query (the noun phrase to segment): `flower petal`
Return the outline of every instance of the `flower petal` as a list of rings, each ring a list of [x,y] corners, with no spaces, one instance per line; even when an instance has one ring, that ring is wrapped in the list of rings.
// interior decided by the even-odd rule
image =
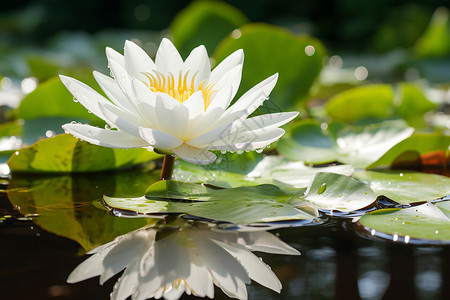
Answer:
[[[214,93],[212,97],[209,105],[206,110],[206,112],[208,112],[217,108],[221,108],[223,112],[225,111],[232,99],[232,88],[230,84],[229,86],[225,87],[222,89],[218,90],[218,92]]]
[[[166,75],[170,73],[176,74],[183,69],[183,61],[179,53],[171,41],[166,38],[164,38],[161,42],[156,55],[155,62],[158,71]]]
[[[255,231],[251,232],[239,232],[239,244],[241,244],[253,251],[257,251],[276,254],[295,255],[300,255],[300,252],[287,244],[274,235],[266,231]]]
[[[152,72],[157,67],[153,61],[147,54],[144,50],[134,43],[128,40],[125,43],[124,56],[124,60],[125,68],[129,75],[137,79],[142,81],[147,80],[146,76],[142,73],[148,72]]]
[[[218,82],[214,85],[213,89],[219,91],[229,86],[231,87],[231,94],[229,100],[233,99],[237,92],[239,88],[240,83],[242,74],[242,65],[237,65],[222,76]],[[228,107],[229,103],[229,101],[227,105],[226,107]],[[215,99],[211,100],[214,101]]]
[[[183,103],[186,108],[188,109],[189,113],[189,118],[190,122],[192,120],[204,112],[204,106],[205,108],[204,101],[202,91],[198,91],[193,94]]]
[[[183,141],[165,132],[150,128],[146,128],[140,127],[139,132],[140,136],[149,144],[155,148],[166,150],[171,150],[181,145]]]
[[[226,58],[218,65],[217,65],[211,73],[210,78],[210,83],[213,82],[218,82],[223,75],[233,68],[238,65],[242,65],[243,63],[244,57],[244,53],[242,49],[240,49],[234,52]]]
[[[245,284],[250,282],[247,272],[239,262],[223,248],[209,238],[205,238],[202,234],[192,234],[191,236],[197,248],[201,250],[202,258],[205,265],[207,265],[209,270],[219,286],[227,295],[231,295],[240,299],[246,299],[246,288]]]
[[[261,82],[248,91],[243,95],[231,106],[227,110],[224,115],[225,116],[234,112],[239,111],[244,111],[247,116],[254,112],[263,102],[267,98],[277,82],[278,74],[275,74]]]
[[[216,159],[216,155],[208,151],[190,146],[185,144],[183,144],[177,148],[173,150],[174,153],[182,159],[190,163],[197,164],[206,165],[211,163]]]
[[[232,245],[218,241],[214,241],[217,243],[239,261],[243,266],[245,268],[251,279],[268,288],[276,292],[280,293],[282,287],[281,283],[277,277],[268,267],[265,263],[264,263],[256,256],[243,246],[236,244]]]
[[[109,47],[106,47],[106,54],[108,61],[109,62],[113,60],[120,64],[123,68],[124,66],[124,56],[115,50]]]
[[[230,122],[215,128],[186,142],[188,145],[196,147],[202,147],[210,144],[216,141],[220,140],[229,136],[231,132],[235,131],[242,123],[242,119],[240,118],[241,112],[238,112],[236,119]]]
[[[189,120],[189,112],[187,107],[170,96],[166,94],[158,92],[156,95],[156,105],[155,110],[161,129],[166,132],[182,140],[184,139],[184,135],[188,128]]]
[[[283,135],[285,131],[280,128],[276,128],[272,129],[259,131],[249,131],[233,134],[211,143],[207,145],[202,146],[203,149],[211,150],[232,151],[254,150],[266,147],[271,143],[277,140]]]
[[[211,70],[210,63],[206,48],[202,45],[194,49],[193,49],[187,58],[184,63],[184,71],[190,70],[190,73],[193,77],[195,74],[195,88],[198,88],[199,84],[203,81],[208,81],[209,79]]]
[[[94,254],[84,261],[73,270],[68,277],[67,280],[68,283],[74,283],[78,282],[97,276],[101,275],[103,271],[103,260],[106,255],[113,249],[114,245],[110,245],[109,247],[105,248],[101,251]]]
[[[125,300],[135,292],[136,286],[138,283],[138,273],[139,263],[140,257],[135,257],[135,259],[131,261],[118,281],[114,286],[110,299],[114,300]]]
[[[190,120],[188,129],[184,136],[186,140],[190,140],[207,132],[212,128],[216,120],[218,120],[224,111],[220,108],[216,108],[216,109],[208,111],[203,114],[198,115],[195,119]]]
[[[105,118],[99,108],[99,106],[111,102],[109,101],[87,85],[75,79],[66,76],[60,75],[60,79],[66,87],[72,94],[84,107],[97,116],[102,119]]]
[[[103,129],[88,125],[80,124],[66,124],[62,126],[65,131],[81,139],[93,144],[106,147],[117,148],[134,148],[147,147],[151,146],[144,140],[136,137],[124,131],[118,131]]]
[[[137,116],[130,115],[130,114],[111,104],[106,104],[100,107],[100,108],[104,116],[114,125],[121,130],[125,131],[134,136],[140,137],[139,128],[142,122],[138,119],[136,119]]]
[[[124,67],[112,59],[109,63],[110,69],[115,79],[125,95],[126,95],[132,107],[134,107],[134,99],[135,97],[134,92],[131,86],[131,81],[129,76],[127,72]]]
[[[277,113],[261,115],[251,118],[245,120],[239,130],[242,131],[248,131],[261,129],[263,128],[267,129],[281,126],[285,124],[295,118],[299,113],[297,112],[280,112],[282,113]]]
[[[113,249],[107,253],[103,260],[104,270],[100,277],[100,284],[102,284],[110,278],[122,270],[136,257],[141,256],[149,248],[153,247],[156,234],[156,230],[138,230],[129,234],[123,235]]]
[[[129,111],[134,112],[135,108],[131,105],[127,97],[123,92],[116,80],[108,76],[94,70],[93,75],[97,82],[110,100],[119,107],[120,107]]]
[[[155,109],[156,103],[156,97],[155,93],[151,92],[147,86],[143,83],[133,78],[132,83],[133,87],[136,98],[136,102],[137,108],[143,118],[143,120],[148,126],[148,127],[156,129],[160,129],[158,118],[157,118]]]

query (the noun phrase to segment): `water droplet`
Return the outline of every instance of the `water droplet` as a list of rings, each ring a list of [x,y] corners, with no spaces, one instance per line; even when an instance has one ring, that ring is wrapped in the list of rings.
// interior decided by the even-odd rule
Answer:
[[[436,229],[435,234],[439,234],[439,231],[437,230]]]
[[[394,234],[393,239],[394,242],[398,240],[398,234]]]
[[[222,153],[220,154],[226,154],[226,151],[224,150],[219,151]]]
[[[75,102],[79,102],[77,98],[73,97],[73,101]]]
[[[408,235],[406,235],[404,239],[405,239],[405,243],[409,243],[410,239],[410,236]]]
[[[264,149],[260,148],[261,149],[256,149],[257,154],[258,153],[262,153]]]
[[[326,183],[324,183],[319,187],[318,192],[318,194],[320,194],[324,193],[327,187]]]

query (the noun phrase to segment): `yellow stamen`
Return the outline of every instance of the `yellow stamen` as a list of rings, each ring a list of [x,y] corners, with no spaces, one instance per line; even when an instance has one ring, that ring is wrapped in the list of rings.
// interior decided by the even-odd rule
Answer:
[[[192,94],[198,91],[202,91],[204,102],[205,111],[210,103],[212,96],[217,90],[213,90],[214,83],[206,84],[206,81],[202,81],[195,89],[195,79],[198,73],[197,71],[190,79],[189,76],[190,69],[184,75],[181,70],[178,75],[178,80],[176,85],[175,82],[175,76],[170,72],[167,76],[156,70],[151,71],[143,74],[148,78],[148,83],[144,82],[149,89],[153,92],[162,92],[167,94],[174,98],[181,103],[185,102]]]

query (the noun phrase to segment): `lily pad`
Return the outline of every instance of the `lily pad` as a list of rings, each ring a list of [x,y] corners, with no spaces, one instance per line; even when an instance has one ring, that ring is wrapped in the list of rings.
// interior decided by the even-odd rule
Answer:
[[[177,48],[183,56],[187,56],[192,49],[202,44],[210,51],[214,50],[221,40],[233,31],[248,22],[247,17],[240,11],[236,8],[224,2],[196,1],[189,5],[176,16],[170,26],[170,30]]]
[[[308,163],[321,164],[337,161],[359,167],[365,167],[374,162],[395,145],[411,135],[414,129],[397,122],[387,122],[374,124],[362,127],[350,126],[346,126],[336,123],[329,124],[326,131],[321,128],[321,124],[315,120],[303,120],[294,124],[288,130],[278,143],[278,150],[282,155],[291,160],[304,161]]]
[[[104,124],[104,122],[94,115],[88,112],[81,104],[74,102],[73,97],[70,93],[64,86],[58,77],[54,77],[41,84],[32,92],[25,97],[18,108],[18,117],[27,120],[48,117],[62,117],[88,120],[96,124]],[[91,78],[88,83],[93,81]],[[95,83],[93,86],[97,86]]]
[[[393,105],[394,93],[393,89],[390,85],[384,84],[382,85],[370,85],[353,88],[342,92],[333,97],[327,102],[325,107],[327,114],[333,118],[333,120],[351,123],[366,119],[386,119],[394,115],[394,107]]]
[[[243,69],[243,74],[238,95],[242,94],[263,80],[276,73],[280,74],[277,84],[270,96],[274,100],[266,101],[263,107],[266,111],[282,111],[298,107],[308,94],[313,83],[321,71],[324,54],[324,48],[320,41],[305,35],[297,36],[282,28],[265,24],[249,24],[242,27],[237,35],[230,35],[219,44],[213,56],[216,61],[221,61],[233,52],[239,49],[243,49],[245,54],[245,61]]]
[[[211,166],[206,166],[194,165],[180,160],[174,171],[173,179],[187,182],[202,183],[206,183],[226,188],[244,186],[254,186],[264,184],[274,184],[283,189],[304,188],[308,187],[318,172],[328,172],[337,173],[345,175],[351,175],[355,169],[349,165],[335,165],[324,167],[308,167],[302,162],[291,162],[280,156],[271,155],[263,157],[254,153],[246,153],[241,155],[233,154],[223,155],[224,159],[219,163]]]
[[[294,196],[281,191],[278,187],[271,185],[262,185],[251,187],[244,187],[225,189],[216,189],[206,186],[173,181],[164,181],[156,183],[149,187],[145,197],[133,198],[113,198],[104,196],[104,200],[109,207],[133,211],[144,214],[161,213],[185,213],[199,217],[221,221],[243,224],[262,222],[268,222],[290,220],[314,220],[317,216],[317,211],[307,206],[304,210],[295,208],[286,202]]]
[[[423,156],[435,152],[442,152],[446,153],[449,149],[450,145],[450,136],[439,133],[434,133],[430,134],[415,134],[410,137],[405,139],[394,146],[378,159],[367,167],[371,169],[388,168],[393,165],[397,168],[417,167],[417,164],[421,164],[421,156]]]
[[[422,244],[432,243],[435,244],[450,244],[450,200],[436,203],[428,203],[404,209],[385,209],[372,212],[361,217],[359,221],[372,235],[376,235],[396,241],[401,241],[407,243],[412,242]]]
[[[383,195],[401,204],[407,204],[415,202],[429,201],[450,195],[450,177],[433,174],[409,171],[381,171],[357,170],[354,175],[355,178],[367,184],[379,195]]]
[[[160,157],[160,155],[142,148],[134,149],[116,149],[97,146],[81,141],[70,135],[66,134],[62,134],[51,138],[42,140],[29,147],[24,148],[18,151],[10,158],[8,162],[11,172],[25,172],[29,173],[44,172],[65,173],[74,172],[91,172],[108,170],[127,167],[144,163],[151,161]]]
[[[368,186],[348,176],[331,173],[318,173],[315,177],[311,185],[308,189],[304,198],[308,202],[314,207],[321,210],[338,210],[344,212],[348,212],[362,209],[371,205],[375,202],[377,196],[373,190]]]

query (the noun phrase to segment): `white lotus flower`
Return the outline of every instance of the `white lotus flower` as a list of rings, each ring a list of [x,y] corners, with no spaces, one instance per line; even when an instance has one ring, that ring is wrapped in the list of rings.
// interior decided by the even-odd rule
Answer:
[[[206,226],[200,227],[187,223],[165,237],[156,239],[157,229],[149,227],[139,229],[118,237],[113,241],[89,252],[92,256],[79,265],[69,276],[67,281],[72,284],[99,275],[101,284],[124,269],[126,269],[116,284],[111,295],[111,299],[119,300],[128,298],[131,294],[132,299],[144,299],[153,298],[178,299],[184,292],[196,296],[214,298],[214,285],[218,286],[228,296],[240,299],[247,299],[246,284],[250,283],[251,279],[277,292],[281,291],[281,284],[276,276],[266,264],[265,264],[249,250],[292,255],[299,255],[298,251],[284,243],[272,234],[264,231],[243,232],[231,231],[214,231]]]
[[[62,125],[66,132],[93,144],[115,148],[129,148],[144,147],[168,154],[174,154],[189,162],[199,164],[208,164],[214,161],[217,156],[208,150],[235,151],[254,150],[265,147],[279,138],[284,134],[284,130],[278,127],[297,117],[297,112],[276,113],[247,118],[268,96],[277,82],[278,73],[261,82],[247,92],[230,106],[240,84],[244,52],[240,49],[229,56],[211,71],[209,58],[204,46],[196,47],[184,62],[173,44],[167,39],[163,39],[158,50],[154,61],[139,47],[131,41],[125,42],[124,56],[110,48],[105,49],[113,78],[94,71],[95,78],[110,101],[85,84],[74,79],[60,75],[61,80],[78,101],[90,111],[108,123],[112,129],[104,129],[82,124],[68,124]]]

